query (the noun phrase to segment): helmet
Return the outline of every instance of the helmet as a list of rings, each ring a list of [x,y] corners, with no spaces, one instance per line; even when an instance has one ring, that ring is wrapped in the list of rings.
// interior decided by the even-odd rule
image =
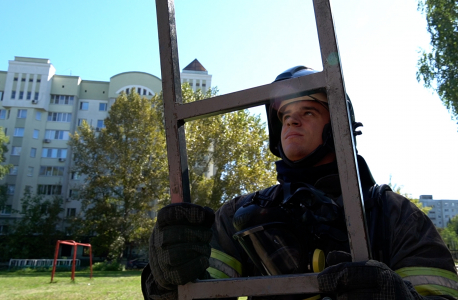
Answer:
[[[329,123],[324,126],[322,136],[323,140],[323,144],[321,145],[306,157],[297,162],[292,162],[284,155],[281,143],[281,134],[282,124],[279,118],[279,110],[284,102],[293,99],[293,101],[297,101],[304,100],[303,97],[306,96],[307,100],[316,101],[323,105],[328,109],[327,104],[327,100],[317,97],[313,94],[326,93],[325,87],[317,90],[306,91],[300,92],[290,95],[286,98],[275,98],[271,99],[270,103],[266,104],[266,108],[269,131],[269,142],[270,150],[275,156],[280,157],[288,164],[292,166],[298,166],[303,167],[312,166],[318,162],[328,153],[334,151],[334,141],[333,141],[331,124]],[[304,66],[296,66],[285,71],[276,77],[275,82],[276,82],[308,75],[319,72]],[[358,135],[362,133],[356,130],[357,127],[362,126],[360,122],[355,122],[354,111],[348,95],[346,95],[348,108],[350,113],[351,124],[354,138]]]

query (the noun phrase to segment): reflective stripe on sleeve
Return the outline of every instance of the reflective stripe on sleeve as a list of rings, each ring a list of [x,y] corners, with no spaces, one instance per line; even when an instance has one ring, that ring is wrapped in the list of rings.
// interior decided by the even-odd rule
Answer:
[[[431,295],[439,295],[444,294],[456,297],[458,296],[458,276],[454,273],[443,269],[423,267],[407,267],[394,271],[398,274],[405,280],[411,282],[419,294],[424,296]]]
[[[210,262],[210,266],[207,270],[213,278],[236,278],[241,276],[242,272],[242,265],[238,260],[227,254],[218,250],[211,248],[211,256],[209,262]]]

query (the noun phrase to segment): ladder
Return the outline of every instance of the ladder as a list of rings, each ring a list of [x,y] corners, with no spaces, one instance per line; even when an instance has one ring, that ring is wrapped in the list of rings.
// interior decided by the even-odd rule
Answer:
[[[175,18],[174,0],[156,0],[156,4],[164,104],[164,111],[169,171],[170,190],[172,203],[191,202],[184,126],[185,122],[269,103],[271,97],[287,97],[293,91],[297,92],[325,88],[327,93],[337,161],[342,192],[349,242],[353,261],[365,261],[371,257],[355,148],[346,100],[344,83],[331,8],[329,0],[313,0],[316,23],[319,40],[323,68],[322,72],[269,84],[186,104],[182,103],[182,98]],[[319,293],[317,274],[296,274],[289,275],[211,280],[204,280],[186,284],[178,287],[179,300],[247,296],[261,296],[309,293],[314,294]]]

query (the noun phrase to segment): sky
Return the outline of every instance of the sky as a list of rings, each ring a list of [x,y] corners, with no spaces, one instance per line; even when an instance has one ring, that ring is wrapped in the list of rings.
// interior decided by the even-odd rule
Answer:
[[[363,123],[362,135],[357,138],[357,150],[367,161],[375,179],[379,184],[391,182],[402,187],[402,191],[414,197],[421,195],[433,195],[434,199],[458,199],[458,191],[455,187],[458,167],[458,126],[435,93],[416,81],[416,65],[421,51],[430,49],[425,17],[417,10],[417,0],[355,0],[337,1],[331,1],[346,89],[355,109],[356,120]],[[116,74],[131,71],[142,71],[161,77],[155,3],[151,0],[110,1],[106,0],[90,1],[32,0],[14,1],[0,0],[0,36],[2,43],[0,47],[0,70],[8,70],[8,61],[17,56],[48,58],[57,70],[55,74],[79,76],[83,79],[107,81]],[[217,86],[220,95],[270,83],[284,70],[297,65],[305,65],[321,71],[322,67],[312,1],[295,0],[255,0],[247,1],[175,0],[180,70],[197,58],[213,77],[211,86]],[[249,110],[265,119],[264,107]]]

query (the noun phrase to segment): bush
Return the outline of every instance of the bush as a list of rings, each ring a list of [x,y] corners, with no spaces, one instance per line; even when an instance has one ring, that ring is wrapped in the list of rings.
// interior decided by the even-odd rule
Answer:
[[[93,271],[125,271],[125,266],[122,264],[116,261],[110,261],[112,262],[107,261],[103,261],[105,262],[100,262],[94,263],[92,267]]]

